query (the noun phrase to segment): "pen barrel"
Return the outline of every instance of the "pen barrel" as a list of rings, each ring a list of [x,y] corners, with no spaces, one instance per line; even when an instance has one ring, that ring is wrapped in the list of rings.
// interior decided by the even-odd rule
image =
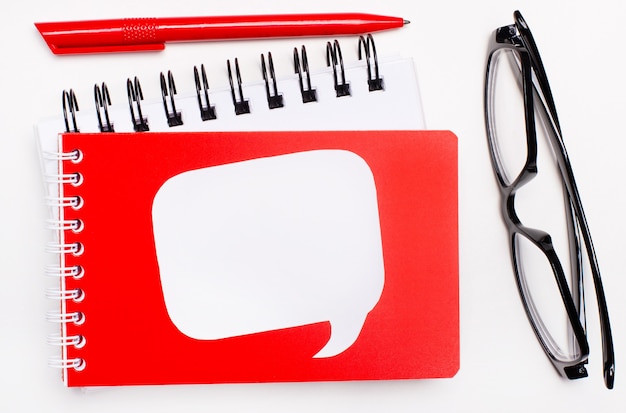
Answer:
[[[341,35],[360,34],[400,27],[404,24],[404,20],[400,18],[357,13],[338,14],[276,15],[261,15],[239,16],[235,18],[227,16],[215,16],[207,18],[174,18],[158,19],[158,36],[165,41],[223,40],[232,39],[282,37]]]
[[[53,52],[58,54],[71,53],[108,52],[146,50],[162,50],[166,42],[177,42],[282,37],[342,35],[353,35],[401,27],[405,21],[400,18],[358,13],[344,13],[342,14],[302,14],[196,17],[156,18],[139,18],[42,23],[35,24],[38,29]]]

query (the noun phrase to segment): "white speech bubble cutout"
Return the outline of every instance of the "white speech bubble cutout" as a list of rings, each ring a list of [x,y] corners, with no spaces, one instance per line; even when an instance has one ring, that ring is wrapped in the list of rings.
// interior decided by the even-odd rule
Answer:
[[[166,181],[155,196],[152,210],[154,235],[162,288],[167,311],[174,325],[184,334],[194,339],[214,340],[329,321],[331,325],[331,338],[314,357],[331,357],[349,348],[357,340],[367,316],[379,300],[384,284],[384,269],[376,189],[371,169],[361,157],[346,150],[318,150],[257,159],[185,172]]]

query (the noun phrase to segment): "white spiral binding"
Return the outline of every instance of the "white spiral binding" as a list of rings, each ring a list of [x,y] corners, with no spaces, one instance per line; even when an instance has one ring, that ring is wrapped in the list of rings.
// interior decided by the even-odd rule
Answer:
[[[82,325],[85,320],[83,313],[79,312],[65,313],[57,311],[49,311],[46,316],[46,321],[53,323],[57,323],[61,324],[72,323],[76,325]]]
[[[85,295],[82,289],[78,288],[74,289],[54,288],[48,288],[45,292],[45,296],[50,299],[57,300],[72,300],[75,302],[79,302],[83,301]]]
[[[81,243],[77,242],[68,244],[51,242],[46,245],[46,252],[54,254],[71,254],[75,256],[79,256],[83,253],[84,249]]]
[[[86,363],[82,358],[78,358],[68,359],[60,357],[51,357],[48,363],[50,367],[62,369],[67,369],[72,368],[76,370],[76,371],[80,371],[84,370]]]
[[[47,160],[60,161],[71,161],[74,163],[78,163],[82,161],[83,157],[83,153],[78,148],[72,151],[67,153],[57,152],[51,152],[47,151],[43,153],[43,157]]]
[[[80,279],[84,274],[84,269],[80,266],[76,265],[67,267],[63,266],[58,266],[50,265],[45,268],[45,275],[52,277],[72,277],[75,279]]]
[[[46,176],[46,182],[52,184],[70,184],[77,187],[81,185],[83,180],[82,174],[78,173],[70,173],[68,174],[50,175]]]
[[[66,305],[67,301],[80,302],[86,297],[84,291],[79,288],[67,289],[65,279],[80,280],[84,275],[84,268],[79,265],[65,266],[65,256],[80,256],[85,249],[81,242],[66,243],[64,234],[68,231],[79,233],[85,228],[81,219],[65,219],[64,209],[68,208],[79,210],[83,205],[83,199],[78,196],[64,196],[63,185],[81,186],[84,177],[79,172],[63,173],[63,162],[80,163],[84,157],[81,150],[74,150],[66,153],[58,152],[45,152],[43,156],[46,161],[58,162],[60,172],[56,174],[47,174],[44,179],[51,187],[53,195],[46,198],[44,203],[51,208],[52,218],[47,221],[47,228],[55,232],[57,241],[48,243],[45,250],[59,257],[59,264],[47,266],[45,270],[45,275],[59,279],[59,287],[45,289],[46,298],[61,302],[60,310],[50,311],[46,314],[47,321],[61,326],[61,334],[57,333],[49,335],[47,341],[49,345],[62,348],[62,355],[51,357],[48,362],[49,366],[66,370],[71,369],[78,371],[84,370],[86,364],[84,358],[68,358],[67,348],[81,348],[85,346],[86,340],[84,336],[79,334],[68,335],[66,325],[81,326],[85,320],[84,314],[78,311],[68,312]]]
[[[63,336],[59,334],[53,334],[48,336],[47,343],[48,345],[57,346],[73,346],[77,348],[83,348],[86,342],[85,338],[81,335],[67,336]]]
[[[81,232],[84,227],[82,220],[78,219],[70,220],[48,219],[46,227],[49,229],[55,231],[63,231],[70,230],[76,233]]]

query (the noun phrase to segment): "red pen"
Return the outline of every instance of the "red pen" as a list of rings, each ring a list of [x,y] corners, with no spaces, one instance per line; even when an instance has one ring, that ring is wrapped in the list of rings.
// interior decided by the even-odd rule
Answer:
[[[409,22],[401,18],[359,13],[342,13],[338,14],[298,14],[194,17],[154,18],[138,18],[59,22],[34,23],[54,54],[73,54],[164,50],[166,42],[178,42],[256,38],[310,36],[345,35],[354,35],[401,27]]]

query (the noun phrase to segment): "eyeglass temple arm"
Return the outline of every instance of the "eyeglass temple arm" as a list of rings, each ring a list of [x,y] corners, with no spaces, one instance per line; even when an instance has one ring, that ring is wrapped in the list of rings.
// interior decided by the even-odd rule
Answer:
[[[545,102],[541,97],[535,84],[535,90],[540,96],[540,100],[543,104],[539,105],[543,110],[553,133],[549,134],[557,155],[559,167],[575,213],[580,226],[590,265],[595,289],[599,314],[603,351],[603,374],[606,387],[612,390],[614,383],[615,366],[613,341],[605,294],[595,251],[584,211],[569,159],[561,135],[556,117],[556,111],[550,111],[545,106]],[[548,97],[552,103],[550,93]]]

